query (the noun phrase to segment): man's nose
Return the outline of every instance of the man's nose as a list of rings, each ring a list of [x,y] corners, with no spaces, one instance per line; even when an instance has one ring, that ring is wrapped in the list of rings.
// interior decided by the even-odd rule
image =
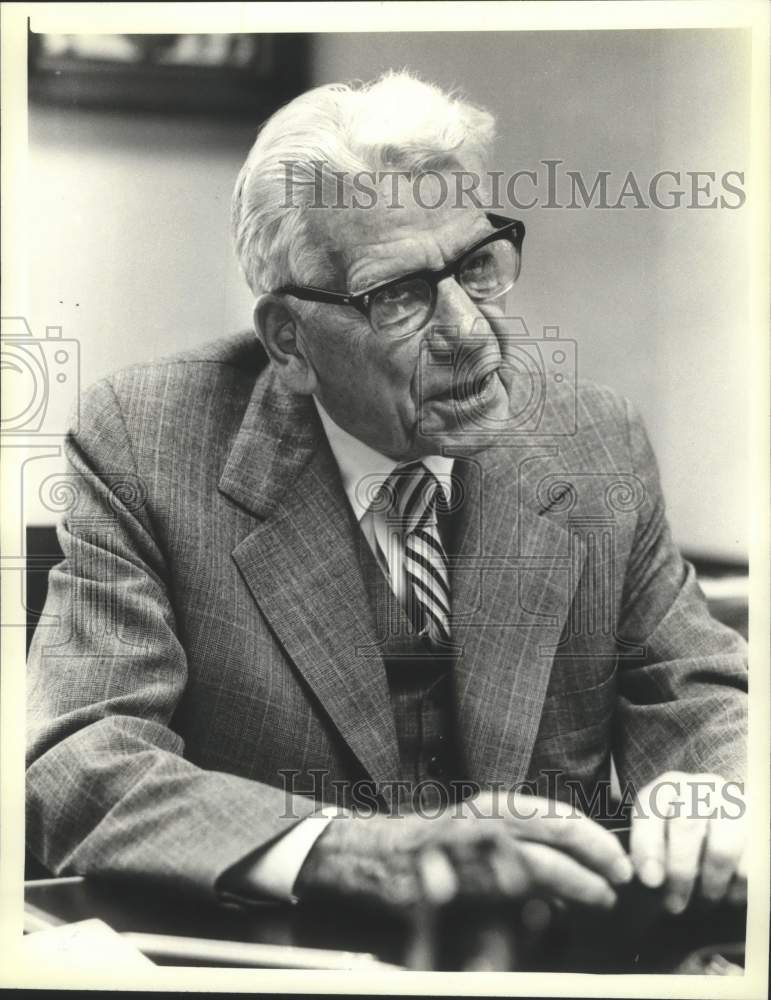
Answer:
[[[453,277],[448,277],[439,283],[437,290],[437,303],[430,325],[428,338],[432,349],[451,350],[468,345],[468,341],[473,329],[474,339],[478,341],[481,336],[492,335],[492,331],[483,313]]]

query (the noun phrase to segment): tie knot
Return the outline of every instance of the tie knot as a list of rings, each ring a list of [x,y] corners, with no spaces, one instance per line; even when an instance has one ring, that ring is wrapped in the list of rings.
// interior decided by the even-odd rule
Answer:
[[[432,519],[438,496],[441,491],[439,482],[432,472],[421,462],[413,462],[396,467],[383,485],[386,514],[389,521],[396,523],[405,534],[412,532],[421,522]]]

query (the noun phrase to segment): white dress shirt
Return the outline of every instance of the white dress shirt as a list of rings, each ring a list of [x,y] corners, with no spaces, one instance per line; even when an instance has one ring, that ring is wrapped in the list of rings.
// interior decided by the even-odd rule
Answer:
[[[386,481],[399,463],[394,459],[386,457],[360,441],[334,423],[318,401],[314,398],[321,421],[338,465],[346,494],[364,535],[394,593],[402,604],[406,604],[406,584],[403,568],[403,539],[396,537],[393,528],[388,525],[385,511],[372,510],[371,501],[375,493]],[[449,504],[451,494],[451,477],[454,459],[444,456],[426,456],[420,460],[436,477]]]
[[[346,495],[366,539],[397,598],[404,604],[406,591],[403,567],[403,544],[401,539],[394,539],[393,532],[387,525],[385,512],[372,510],[370,505],[376,491],[388,478],[399,463],[395,460],[379,453],[338,426],[314,397],[319,416],[338,466]],[[246,888],[251,895],[291,900],[294,883],[308,854],[330,820],[342,811],[336,806],[329,806],[301,821],[259,855],[245,877]],[[453,459],[446,456],[433,455],[420,459],[436,477],[448,501],[450,497]]]

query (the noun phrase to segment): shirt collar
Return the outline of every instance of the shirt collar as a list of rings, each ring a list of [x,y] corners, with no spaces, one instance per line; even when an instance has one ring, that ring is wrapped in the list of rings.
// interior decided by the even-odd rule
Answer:
[[[399,463],[395,460],[379,453],[337,425],[314,396],[313,398],[332,451],[339,468],[344,489],[358,522],[369,509],[369,505],[376,489],[385,482]],[[449,504],[451,494],[451,476],[454,460],[451,456],[431,455],[420,458],[424,464],[436,477]],[[363,482],[367,483],[367,489],[356,488]]]

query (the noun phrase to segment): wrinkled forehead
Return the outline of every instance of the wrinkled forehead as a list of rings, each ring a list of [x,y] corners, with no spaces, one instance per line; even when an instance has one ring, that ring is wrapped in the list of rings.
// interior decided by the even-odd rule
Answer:
[[[368,260],[386,259],[394,264],[402,260],[404,271],[428,267],[438,267],[490,228],[483,211],[465,199],[455,198],[452,174],[427,173],[416,177],[399,176],[393,171],[374,181],[370,175],[358,179],[358,188],[352,183],[337,190],[335,198],[326,200],[324,207],[307,210],[307,218],[314,243],[325,248],[336,277],[342,281],[353,265]]]

